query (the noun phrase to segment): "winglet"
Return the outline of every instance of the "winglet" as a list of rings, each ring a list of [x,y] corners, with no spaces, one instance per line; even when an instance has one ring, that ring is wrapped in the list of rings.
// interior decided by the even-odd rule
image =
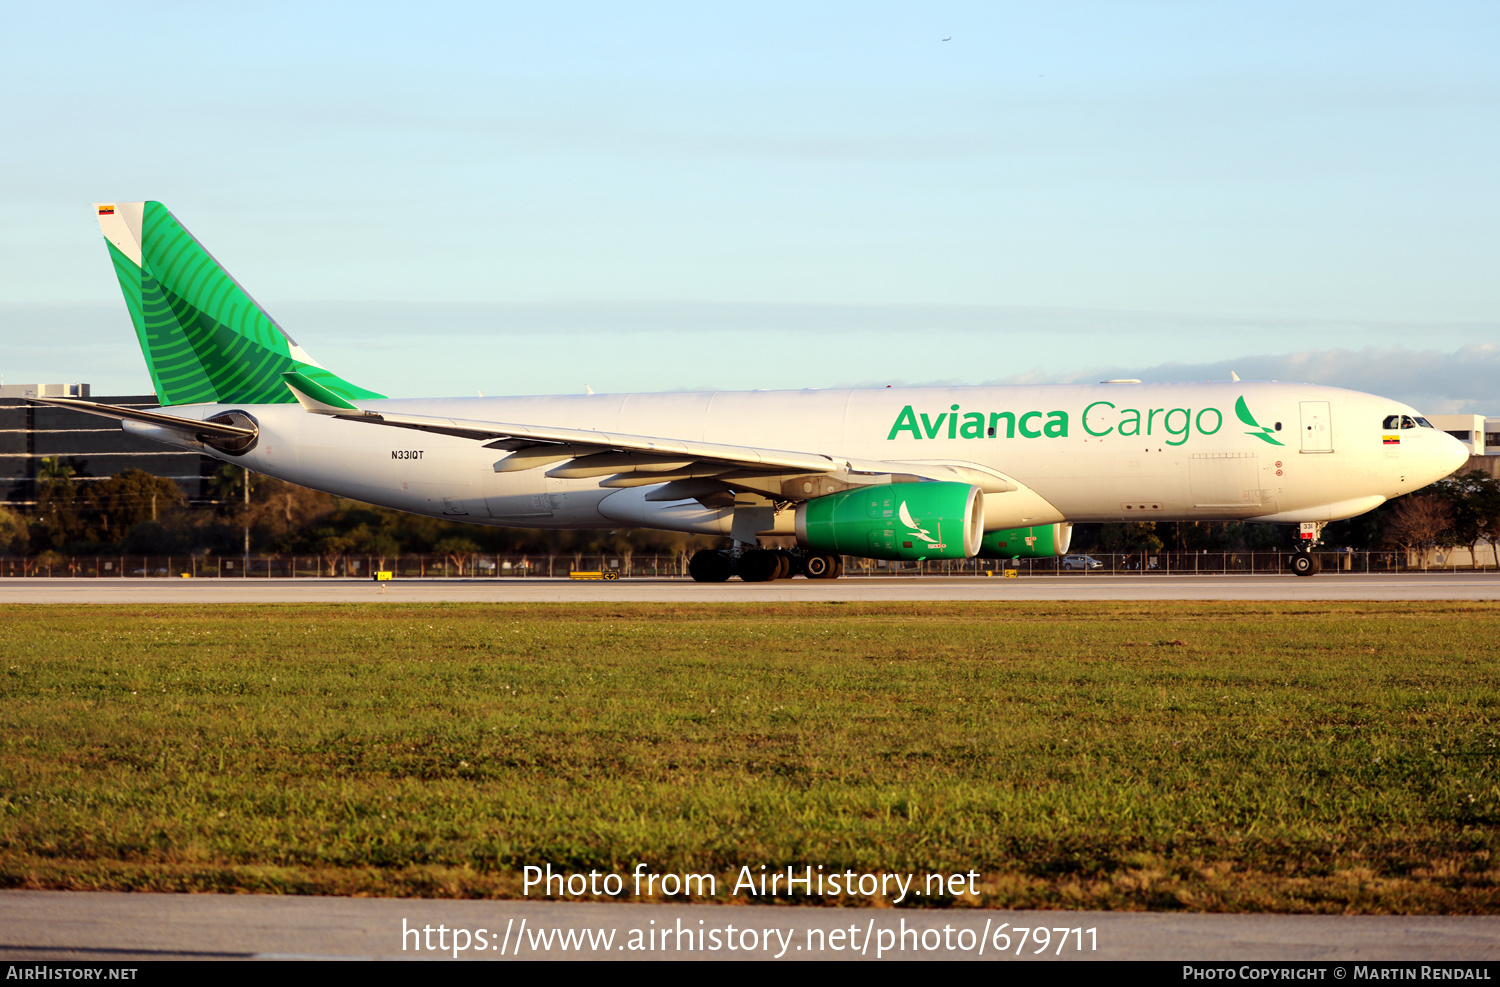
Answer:
[[[360,410],[346,399],[297,371],[289,371],[281,374],[282,380],[299,403],[310,413],[330,415],[341,415]]]

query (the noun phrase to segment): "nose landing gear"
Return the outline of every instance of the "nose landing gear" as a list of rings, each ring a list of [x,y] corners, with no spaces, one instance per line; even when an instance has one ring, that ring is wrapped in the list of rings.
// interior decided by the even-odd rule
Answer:
[[[1321,569],[1320,559],[1311,552],[1320,540],[1324,522],[1305,522],[1300,525],[1299,533],[1301,544],[1290,560],[1288,566],[1293,573],[1300,577],[1309,577],[1317,574]]]
[[[1320,560],[1309,551],[1296,551],[1289,563],[1289,567],[1296,576],[1311,576],[1317,574],[1321,568]]]

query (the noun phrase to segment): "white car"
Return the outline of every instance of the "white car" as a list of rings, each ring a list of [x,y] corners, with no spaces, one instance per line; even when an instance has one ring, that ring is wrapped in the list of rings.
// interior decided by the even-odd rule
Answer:
[[[1070,555],[1063,558],[1061,567],[1066,570],[1089,570],[1102,567],[1103,563],[1087,555]]]

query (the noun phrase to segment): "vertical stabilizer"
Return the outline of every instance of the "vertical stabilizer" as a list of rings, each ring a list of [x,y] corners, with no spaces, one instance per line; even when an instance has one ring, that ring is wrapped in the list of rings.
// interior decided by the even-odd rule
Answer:
[[[383,397],[346,381],[320,366],[274,321],[160,202],[95,203],[94,205],[159,401],[163,406],[198,403],[288,404],[296,400],[283,383],[282,373],[297,372],[345,399]]]

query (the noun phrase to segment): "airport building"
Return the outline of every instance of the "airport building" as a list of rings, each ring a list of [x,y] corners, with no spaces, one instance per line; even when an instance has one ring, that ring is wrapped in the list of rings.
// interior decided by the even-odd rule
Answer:
[[[28,403],[27,398],[54,396],[88,399],[127,407],[154,408],[159,404],[155,394],[91,397],[89,384],[0,385],[0,502],[23,506],[36,503],[38,492],[37,481],[43,459],[56,456],[62,464],[75,469],[74,480],[80,483],[107,478],[128,469],[137,469],[175,481],[190,501],[200,501],[206,496],[205,481],[220,465],[209,457],[170,448],[162,444],[126,433],[116,421],[67,409]]]

